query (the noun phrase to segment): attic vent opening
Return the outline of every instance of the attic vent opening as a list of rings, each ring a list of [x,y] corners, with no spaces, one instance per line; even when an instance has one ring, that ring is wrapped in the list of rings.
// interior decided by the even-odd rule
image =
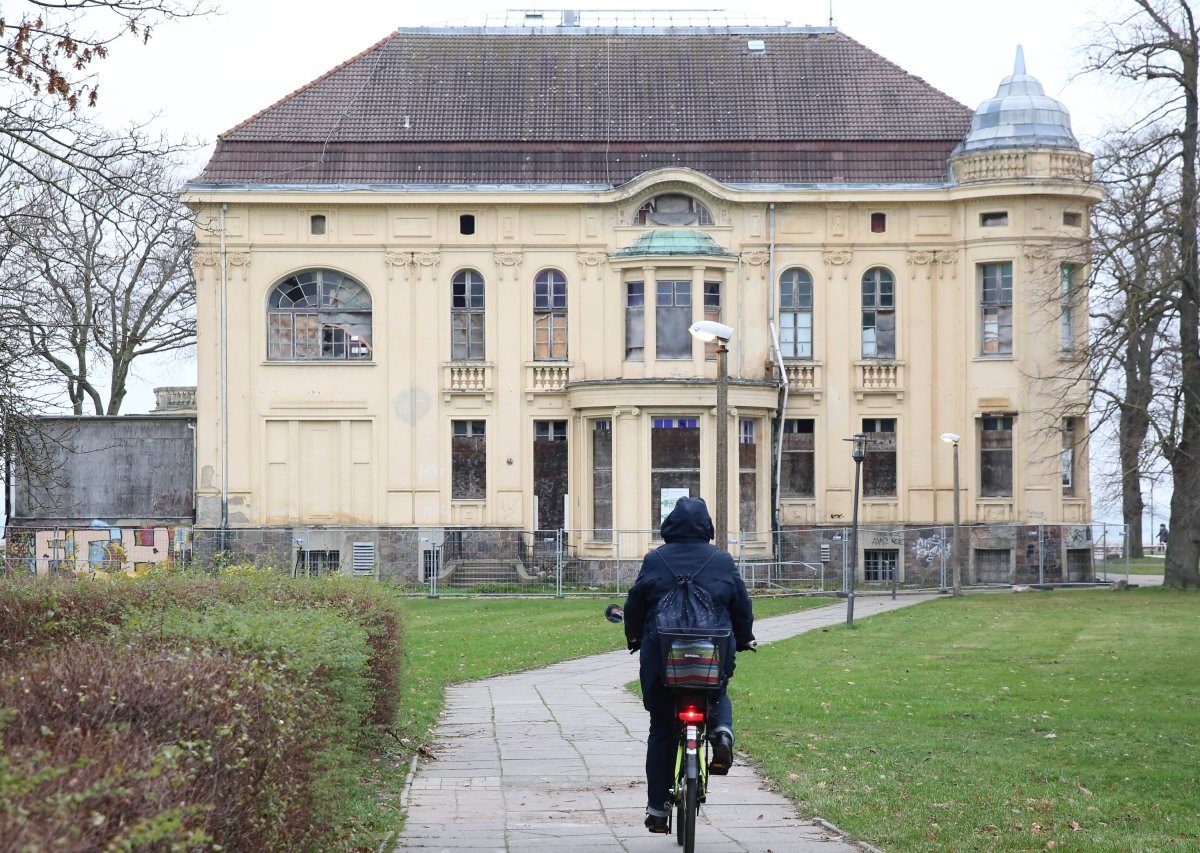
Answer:
[[[474,215],[470,214],[462,214],[460,217],[459,229],[461,235],[471,235],[475,234],[476,224]]]
[[[313,235],[326,235],[326,216],[321,214],[315,214],[310,217],[310,233]]]
[[[748,51],[752,53],[765,53],[766,46],[764,40],[756,39],[752,39],[747,42]]]

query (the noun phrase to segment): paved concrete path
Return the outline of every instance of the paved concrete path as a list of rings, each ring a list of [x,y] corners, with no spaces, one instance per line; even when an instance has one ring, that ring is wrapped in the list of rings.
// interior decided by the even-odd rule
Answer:
[[[435,761],[421,765],[404,792],[407,818],[398,849],[520,851],[565,851],[586,846],[593,851],[670,851],[677,848],[674,837],[651,835],[644,829],[644,760],[648,718],[639,700],[622,686],[637,678],[637,660],[621,650],[522,673],[454,686],[447,691],[446,708],[435,734]],[[697,826],[697,851],[750,851],[846,853],[862,850],[830,829],[799,816],[790,802],[768,790],[762,779],[746,765],[736,765],[728,776],[714,778]],[[762,644],[845,621],[845,603],[755,622],[756,635]],[[901,595],[896,602],[884,596],[856,598],[855,620],[932,599],[937,595]]]

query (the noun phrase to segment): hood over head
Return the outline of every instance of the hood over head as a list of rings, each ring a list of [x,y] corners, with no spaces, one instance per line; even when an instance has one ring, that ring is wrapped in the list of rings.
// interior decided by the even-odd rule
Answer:
[[[682,497],[676,503],[674,508],[661,525],[660,532],[663,541],[668,543],[678,541],[711,541],[715,533],[714,526],[704,500],[698,497]]]

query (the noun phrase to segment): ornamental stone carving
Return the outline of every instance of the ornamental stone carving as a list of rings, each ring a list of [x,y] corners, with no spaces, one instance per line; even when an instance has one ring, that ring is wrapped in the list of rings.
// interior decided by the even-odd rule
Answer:
[[[414,265],[429,268],[437,266],[440,262],[440,253],[436,252],[417,252],[412,255]]]
[[[823,253],[824,262],[829,269],[829,276],[832,277],[834,267],[841,267],[844,281],[848,276],[848,267],[852,259],[852,252],[849,250],[830,250]]]
[[[607,254],[602,251],[584,251],[579,253],[578,259],[581,264],[588,267],[598,267],[605,263],[607,259]]]
[[[924,267],[927,279],[931,279],[936,268],[938,278],[943,278],[945,273],[945,267],[952,266],[956,263],[957,255],[953,250],[914,250],[907,252],[907,261],[910,266],[910,277],[916,277],[918,268]]]
[[[413,253],[409,252],[395,251],[388,251],[385,255],[385,263],[387,267],[387,279],[391,281],[394,277],[394,272],[397,267],[403,268],[407,273],[413,262]]]
[[[757,249],[743,252],[742,257],[745,262],[752,266],[763,266],[768,264],[770,259],[769,253],[765,251]]]

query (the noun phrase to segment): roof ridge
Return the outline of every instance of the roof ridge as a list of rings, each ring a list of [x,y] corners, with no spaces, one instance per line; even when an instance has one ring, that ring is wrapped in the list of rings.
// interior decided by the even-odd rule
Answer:
[[[218,134],[217,139],[221,140],[229,134],[236,132],[277,107],[294,98],[303,92],[322,82],[379,49],[399,35],[399,31],[394,30],[386,36],[357,54],[337,65],[305,84],[297,88],[230,128]]]

